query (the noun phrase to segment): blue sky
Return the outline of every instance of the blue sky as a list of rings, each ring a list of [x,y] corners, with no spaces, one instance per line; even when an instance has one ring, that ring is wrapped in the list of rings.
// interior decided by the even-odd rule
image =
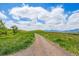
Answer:
[[[35,29],[39,30],[38,29],[46,30],[50,29],[51,30],[55,29],[53,30],[63,30],[61,29],[68,30],[78,28],[79,24],[75,25],[73,25],[77,22],[78,24],[79,16],[78,18],[79,14],[78,15],[79,11],[79,3],[0,3],[0,18],[5,20],[2,21],[4,21],[7,27],[11,27],[11,26],[15,25],[19,27],[21,29],[27,30],[26,28],[28,28],[28,30],[34,29]],[[65,25],[66,27],[66,28],[64,27]],[[28,14],[27,12],[28,10]],[[31,26],[28,26],[29,25]]]
[[[79,5],[78,7],[79,3],[25,3],[27,6],[27,4],[31,6],[36,7],[40,6],[48,10],[52,9],[51,8],[51,7],[59,5],[63,5],[63,7],[64,7],[66,11],[73,11],[79,9]],[[5,10],[5,11],[16,6],[22,6],[23,3],[0,3],[0,12],[1,10]]]

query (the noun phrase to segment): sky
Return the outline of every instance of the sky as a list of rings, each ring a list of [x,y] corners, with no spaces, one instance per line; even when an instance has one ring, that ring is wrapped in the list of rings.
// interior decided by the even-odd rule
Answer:
[[[20,29],[25,30],[29,30],[27,31],[34,30],[59,30],[63,31],[64,30],[79,29],[79,5],[78,7],[79,3],[0,3],[0,19],[4,22],[6,27],[9,28],[10,28],[15,25]]]

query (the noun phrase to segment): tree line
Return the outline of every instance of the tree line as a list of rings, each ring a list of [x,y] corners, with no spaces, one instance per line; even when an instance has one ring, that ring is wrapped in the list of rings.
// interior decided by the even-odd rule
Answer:
[[[0,20],[0,34],[7,34],[7,30],[9,29],[4,25],[6,24],[2,22],[4,21]],[[14,24],[11,28],[13,32],[13,34],[17,33],[18,29],[19,28],[15,25]]]

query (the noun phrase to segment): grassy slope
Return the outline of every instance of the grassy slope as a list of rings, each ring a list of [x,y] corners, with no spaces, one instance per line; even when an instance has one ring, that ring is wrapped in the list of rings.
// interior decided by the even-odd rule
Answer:
[[[31,45],[34,40],[34,33],[32,32],[18,31],[19,32],[14,35],[11,30],[7,30],[8,32],[8,34],[6,34],[8,35],[0,34],[0,55],[4,55],[8,54],[13,53],[21,49],[27,48],[30,44]]]
[[[58,44],[65,49],[71,52],[72,53],[76,54],[74,55],[79,55],[79,34],[69,33],[61,33],[53,32],[51,33],[49,32],[37,31],[37,33],[41,34],[41,35],[50,40]]]
[[[14,35],[11,30],[7,30],[8,32],[8,34],[6,35],[0,35],[0,55],[4,55],[8,54],[13,53],[22,49],[26,48],[33,43],[34,39],[34,33],[36,33],[40,34],[46,38],[58,44],[62,47],[71,52],[72,53],[76,54],[74,55],[79,55],[79,37],[78,39],[79,35],[79,34],[69,33],[63,33],[51,32],[53,33],[48,32],[38,31],[29,32],[21,31],[17,31],[19,32]]]

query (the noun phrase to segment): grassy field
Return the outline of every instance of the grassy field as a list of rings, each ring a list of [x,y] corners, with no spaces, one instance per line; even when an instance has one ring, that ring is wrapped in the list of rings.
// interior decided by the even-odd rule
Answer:
[[[14,53],[20,50],[28,47],[33,43],[35,39],[34,38],[34,33],[37,33],[43,36],[47,39],[58,44],[65,49],[70,52],[76,54],[74,55],[79,55],[79,33],[70,33],[56,32],[51,32],[37,31],[32,31],[28,32],[26,31],[18,30],[17,33],[13,34],[12,30],[7,30],[7,35],[5,34],[0,34],[0,55],[6,55],[12,53]]]
[[[70,52],[76,55],[79,55],[79,33],[68,33],[54,32],[48,32],[39,31],[35,32],[43,36],[53,42],[54,42],[58,44],[65,49]]]
[[[34,33],[33,32],[29,32],[18,30],[18,32],[14,34],[13,34],[12,30],[7,30],[7,35],[3,34],[0,34],[0,55],[6,55],[12,53],[13,53],[20,50],[28,47],[33,43],[34,39]]]

